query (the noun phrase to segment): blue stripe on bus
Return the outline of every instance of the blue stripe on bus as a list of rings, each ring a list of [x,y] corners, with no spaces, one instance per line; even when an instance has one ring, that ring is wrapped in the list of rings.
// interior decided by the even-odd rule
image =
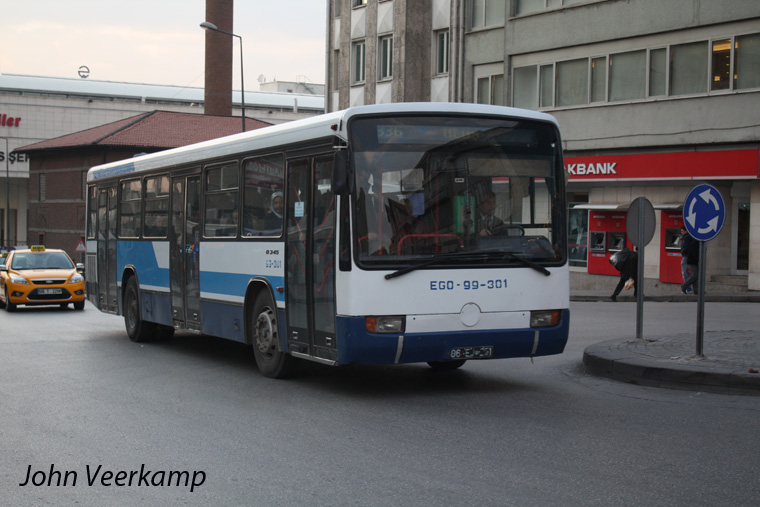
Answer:
[[[200,278],[201,292],[229,296],[244,297],[248,286],[248,283],[252,277],[262,277],[267,279],[273,289],[284,286],[284,276],[265,276],[248,273],[244,274],[234,273],[227,273],[207,271],[201,271]],[[274,293],[276,301],[280,301],[284,302],[284,294],[275,290]]]
[[[160,287],[169,290],[169,268],[159,268],[152,241],[131,241],[120,240],[117,244],[117,277],[120,279],[126,265],[132,265],[137,269],[138,279],[142,286],[147,286]]]
[[[506,330],[403,334],[403,347],[399,363],[409,363],[448,360],[451,349],[459,347],[493,346],[493,359],[506,358],[540,356],[558,354],[564,350],[568,338],[570,314],[568,310],[563,310],[561,321],[559,326],[539,329],[539,340],[536,352],[532,354],[536,329],[530,328]],[[396,360],[399,338],[399,334],[371,334],[366,331],[364,317],[339,317],[336,319],[338,340],[338,363],[343,364],[353,363],[372,364],[393,364]]]

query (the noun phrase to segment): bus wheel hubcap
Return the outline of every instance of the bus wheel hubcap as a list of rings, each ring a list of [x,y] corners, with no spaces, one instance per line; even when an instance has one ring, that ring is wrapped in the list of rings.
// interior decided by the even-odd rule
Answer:
[[[276,326],[271,310],[266,309],[258,316],[256,328],[256,344],[261,353],[266,355],[270,355],[274,352],[275,346],[276,334],[275,330]]]

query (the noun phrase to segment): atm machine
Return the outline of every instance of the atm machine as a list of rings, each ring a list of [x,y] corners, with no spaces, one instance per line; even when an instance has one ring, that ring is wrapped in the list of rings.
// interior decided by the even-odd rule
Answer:
[[[588,270],[589,274],[619,275],[618,271],[609,262],[609,256],[627,247],[632,250],[632,245],[628,240],[626,234],[626,221],[627,213],[623,211],[606,211],[592,210],[589,214],[589,247]]]
[[[661,215],[660,269],[659,280],[665,283],[682,283],[681,261],[682,257],[680,251],[682,240],[680,230],[683,225],[683,216],[682,211],[674,211],[662,210]]]

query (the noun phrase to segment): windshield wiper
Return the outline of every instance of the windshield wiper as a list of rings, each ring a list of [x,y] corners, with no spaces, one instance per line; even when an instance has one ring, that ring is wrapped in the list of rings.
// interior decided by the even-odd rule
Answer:
[[[451,253],[438,254],[421,263],[407,266],[385,276],[385,280],[389,280],[419,269],[433,265],[445,260],[476,260],[488,258],[488,254],[480,252],[476,252],[469,254],[465,254],[454,252],[449,252]]]
[[[451,260],[466,261],[492,258],[492,254],[496,254],[516,261],[541,273],[546,276],[550,276],[551,272],[544,267],[530,260],[516,254],[515,252],[494,249],[492,250],[484,250],[465,254],[453,252],[435,256],[421,263],[407,266],[385,276],[385,280],[389,280],[419,269],[433,265],[444,260]]]
[[[516,260],[524,265],[533,269],[541,273],[546,276],[550,276],[551,272],[544,267],[528,259],[515,254],[514,252],[502,251],[498,253],[500,253],[507,257],[511,259]]]

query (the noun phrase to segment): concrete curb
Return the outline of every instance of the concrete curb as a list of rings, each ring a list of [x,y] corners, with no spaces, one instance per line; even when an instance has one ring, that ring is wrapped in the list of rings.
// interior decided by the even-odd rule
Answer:
[[[756,368],[745,366],[744,361],[755,359],[760,363],[757,354],[750,354],[749,358],[745,355],[733,361],[733,357],[716,359],[678,356],[671,355],[678,352],[678,344],[667,338],[656,340],[611,340],[590,346],[584,351],[583,364],[590,374],[632,384],[731,394],[760,395],[760,373],[749,373]]]

